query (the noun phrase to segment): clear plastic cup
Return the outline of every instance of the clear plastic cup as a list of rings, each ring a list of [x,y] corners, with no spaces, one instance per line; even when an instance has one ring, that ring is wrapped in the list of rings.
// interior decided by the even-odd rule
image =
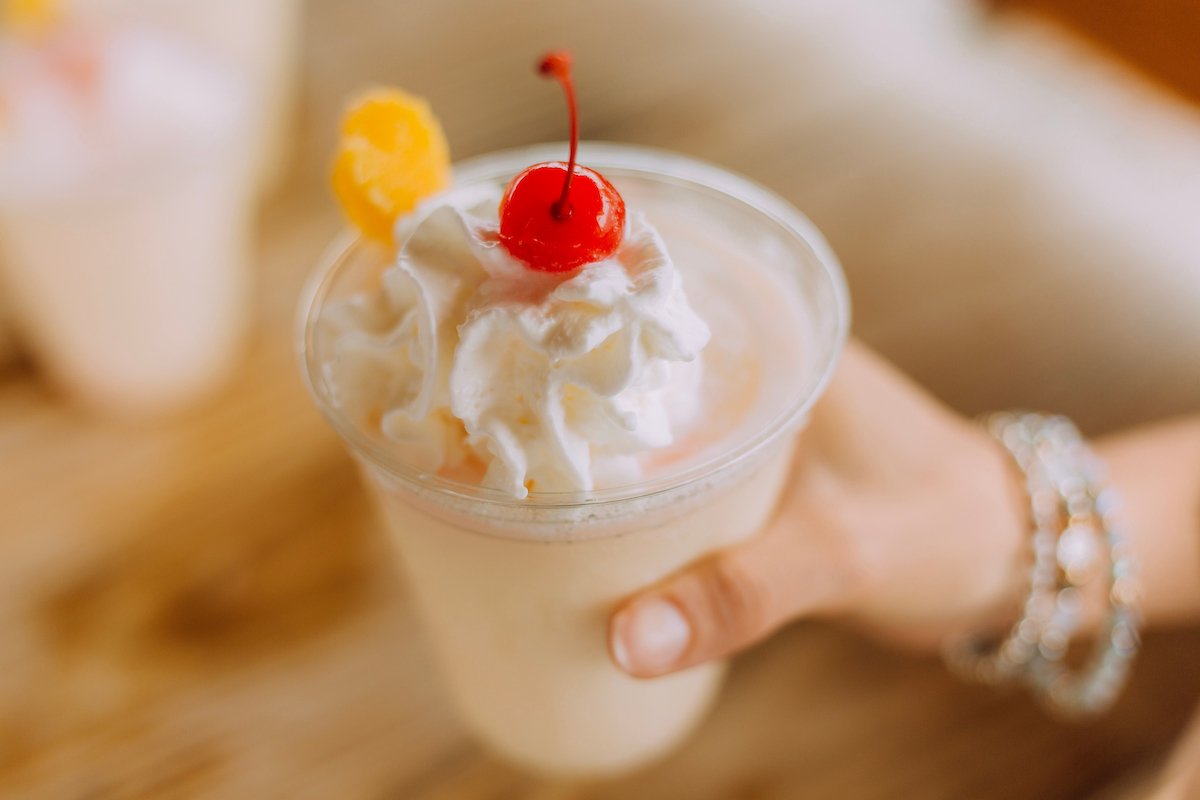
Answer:
[[[770,355],[745,353],[770,365],[759,389],[777,394],[750,426],[708,457],[631,485],[580,493],[533,493],[525,500],[419,471],[334,407],[323,368],[329,345],[320,331],[322,308],[368,287],[388,264],[389,253],[364,242],[341,242],[314,275],[300,313],[299,345],[304,373],[317,404],[355,456],[397,544],[417,606],[460,711],[473,730],[497,752],[535,771],[566,774],[608,774],[633,768],[668,751],[694,729],[715,697],[725,666],[713,662],[651,681],[632,678],[613,666],[605,647],[607,617],[621,599],[711,552],[756,534],[772,515],[790,467],[794,439],[831,374],[847,334],[849,308],[839,264],[815,228],[785,201],[743,178],[687,158],[643,148],[584,143],[580,161],[604,173],[622,193],[630,210],[642,209],[662,233],[691,291],[703,276],[687,274],[689,258],[725,248],[741,270],[768,272],[777,295],[738,307],[735,294],[718,289],[713,310],[752,318],[791,307],[798,318],[782,322],[798,336],[772,339]],[[503,183],[530,163],[561,157],[566,146],[554,145],[498,153],[469,161],[456,168],[457,184]],[[706,239],[689,251],[689,230]]]

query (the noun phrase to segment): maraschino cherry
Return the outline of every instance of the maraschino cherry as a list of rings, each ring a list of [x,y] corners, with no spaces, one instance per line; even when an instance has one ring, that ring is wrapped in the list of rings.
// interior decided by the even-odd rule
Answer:
[[[511,255],[535,270],[554,273],[567,272],[611,256],[620,244],[624,229],[625,215],[624,201],[609,181],[593,170],[575,165],[578,143],[578,118],[569,53],[559,51],[548,54],[539,63],[538,70],[544,76],[558,80],[565,92],[570,122],[569,162],[544,162],[528,167],[510,182],[500,203],[500,240]]]

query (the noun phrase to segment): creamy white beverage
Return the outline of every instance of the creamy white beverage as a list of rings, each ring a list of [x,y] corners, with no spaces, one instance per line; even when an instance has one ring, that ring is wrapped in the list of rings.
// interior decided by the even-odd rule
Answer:
[[[125,415],[172,408],[212,388],[231,368],[245,323],[251,186],[247,140],[247,98],[231,73],[170,37],[146,29],[124,28],[87,30],[64,29],[35,40],[0,40],[0,245],[0,267],[5,303],[38,361],[63,388],[92,405]]]
[[[419,609],[463,717],[492,748],[529,768],[556,773],[609,773],[632,768],[669,750],[693,729],[713,700],[724,667],[713,663],[654,680],[633,679],[615,667],[606,651],[606,620],[622,599],[706,554],[755,534],[769,519],[786,479],[795,435],[833,367],[848,325],[844,289],[836,262],[812,227],[784,202],[740,178],[680,157],[633,148],[585,144],[583,159],[613,182],[629,210],[620,245],[609,257],[552,275],[529,270],[498,243],[497,207],[506,181],[549,149],[497,154],[458,167],[456,189],[434,196],[398,221],[392,246],[358,242],[344,249],[318,275],[304,317],[304,367],[318,403],[360,462],[396,541]]]

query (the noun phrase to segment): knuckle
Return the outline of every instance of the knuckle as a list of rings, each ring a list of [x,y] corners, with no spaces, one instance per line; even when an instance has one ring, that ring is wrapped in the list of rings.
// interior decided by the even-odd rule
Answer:
[[[771,625],[771,592],[766,582],[742,560],[730,553],[715,559],[707,573],[706,587],[711,616],[720,628],[738,634],[742,638],[754,638],[766,632]]]

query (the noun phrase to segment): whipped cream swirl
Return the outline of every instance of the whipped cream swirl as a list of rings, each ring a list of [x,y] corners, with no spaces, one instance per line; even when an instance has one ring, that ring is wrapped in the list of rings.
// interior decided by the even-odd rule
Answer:
[[[642,454],[669,445],[696,419],[702,353],[710,330],[688,305],[680,276],[657,232],[637,213],[630,214],[623,242],[615,255],[565,276],[535,272],[511,257],[498,241],[498,190],[476,186],[443,194],[397,224],[398,259],[382,276],[380,287],[327,308],[323,322],[333,339],[333,356],[325,367],[334,402],[345,412],[364,420],[377,416],[382,431],[417,467],[433,471],[453,470],[474,460],[485,468],[482,483],[522,499],[530,492],[574,492],[638,479]]]

